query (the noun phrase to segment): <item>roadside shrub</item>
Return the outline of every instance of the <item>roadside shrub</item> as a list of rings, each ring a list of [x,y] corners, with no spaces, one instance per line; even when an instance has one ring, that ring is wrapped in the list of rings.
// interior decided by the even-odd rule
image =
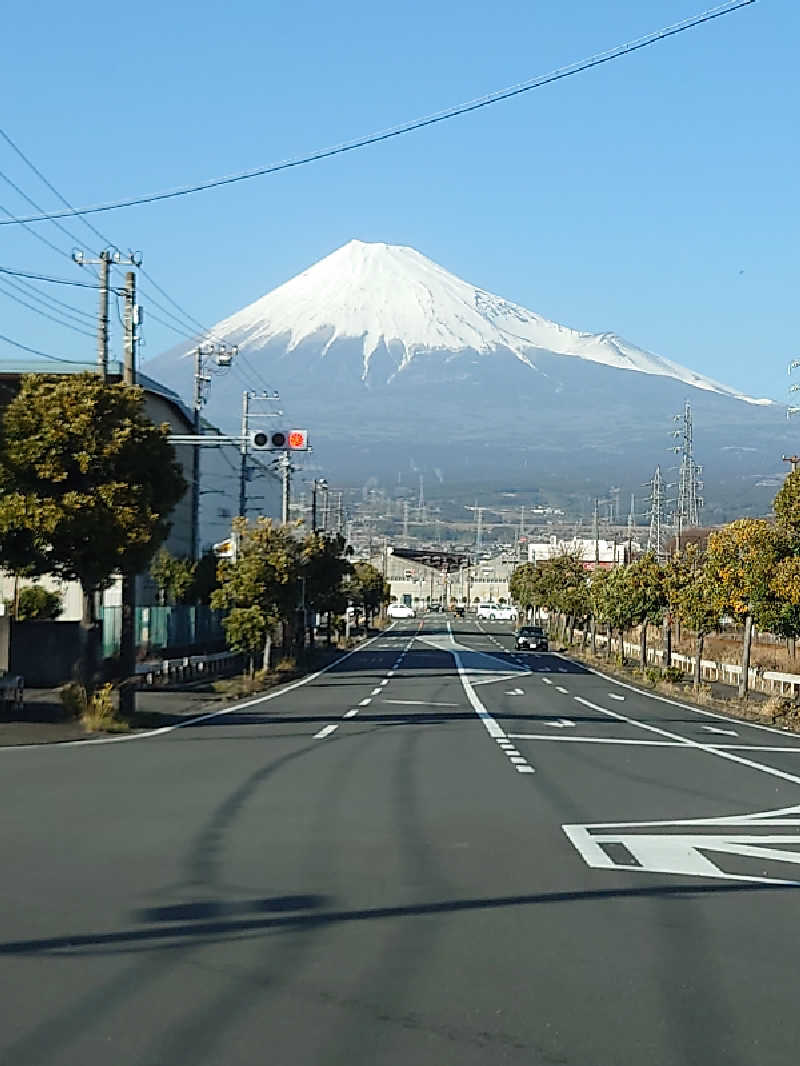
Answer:
[[[86,710],[87,706],[87,696],[85,688],[77,682],[71,682],[62,687],[59,694],[61,703],[66,712],[71,718],[76,719],[80,718]]]
[[[123,732],[129,729],[129,724],[119,717],[113,701],[113,686],[109,683],[88,694],[85,687],[76,682],[72,682],[62,688],[60,694],[62,705],[72,717],[79,719],[86,730],[92,732]]]
[[[684,674],[680,667],[674,666],[670,666],[663,669],[662,674],[662,679],[672,684],[678,684],[682,682],[684,678]]]
[[[648,666],[644,672],[646,679],[651,686],[655,687],[662,678],[662,670],[656,666]]]

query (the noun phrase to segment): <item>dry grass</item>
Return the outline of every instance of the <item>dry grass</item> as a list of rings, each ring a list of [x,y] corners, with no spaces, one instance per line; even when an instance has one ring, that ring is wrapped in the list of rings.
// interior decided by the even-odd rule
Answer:
[[[84,686],[74,682],[63,687],[60,694],[62,704],[71,716],[80,719],[83,726],[88,732],[120,733],[129,731],[130,727],[129,723],[120,717],[113,698],[113,686],[109,684],[104,685],[92,692],[88,692]]]

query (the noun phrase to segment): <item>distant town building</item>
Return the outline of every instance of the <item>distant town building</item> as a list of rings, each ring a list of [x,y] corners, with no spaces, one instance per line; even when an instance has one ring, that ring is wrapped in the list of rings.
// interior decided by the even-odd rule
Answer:
[[[624,565],[628,548],[627,541],[615,542],[604,539],[584,538],[576,537],[565,539],[552,535],[547,542],[528,543],[528,561],[538,563],[565,553],[575,554],[579,556],[587,569],[594,569],[595,565],[607,569],[617,565]]]

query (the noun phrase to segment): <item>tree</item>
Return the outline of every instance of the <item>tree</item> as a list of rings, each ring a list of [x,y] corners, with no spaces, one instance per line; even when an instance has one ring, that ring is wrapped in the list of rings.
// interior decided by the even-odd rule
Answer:
[[[787,605],[776,590],[788,575],[779,565],[792,554],[792,546],[782,519],[776,527],[762,519],[739,519],[712,533],[709,538],[707,557],[714,605],[720,615],[728,614],[745,624],[742,654],[742,671],[739,688],[740,697],[746,697],[748,687],[750,654],[753,623],[763,628],[786,636],[791,625],[793,612],[787,610]]]
[[[714,576],[704,551],[696,543],[688,545],[680,555],[671,558],[665,568],[665,587],[668,604],[676,617],[696,634],[694,674],[694,689],[700,688],[701,664],[705,636],[719,626],[720,614],[715,595]]]
[[[57,574],[64,579],[80,581],[83,594],[84,659],[82,673],[89,682],[97,636],[95,596],[117,572],[133,574],[143,571],[170,530],[170,513],[187,488],[168,438],[168,426],[157,427],[145,416],[143,390],[119,384],[109,385],[92,373],[51,378],[34,374],[23,378],[20,391],[5,410],[0,445],[0,556],[12,569]]]
[[[787,536],[796,552],[800,544],[800,470],[793,470],[786,478],[773,503],[773,508],[776,518],[777,529]]]
[[[366,615],[369,617],[380,609],[381,605],[389,601],[389,586],[385,583],[381,571],[368,562],[356,562],[352,569],[352,578],[346,589],[347,596],[353,603],[362,605]]]
[[[509,585],[510,594],[513,601],[517,603],[524,609],[532,608],[535,610],[542,602],[540,586],[540,571],[536,563],[526,562],[516,567],[510,578]]]
[[[667,603],[664,575],[664,570],[652,552],[647,552],[625,569],[626,582],[630,597],[630,613],[633,624],[640,625],[640,664],[643,670],[647,664],[647,628],[649,624],[657,624],[661,622]]]
[[[219,565],[220,586],[211,595],[211,606],[229,610],[223,621],[228,643],[249,656],[251,673],[255,668],[255,659],[258,652],[272,636],[279,623],[283,626],[285,652],[291,652],[293,623],[300,601],[301,545],[290,526],[273,526],[271,519],[258,518],[253,525],[241,517],[234,520],[234,534],[239,544],[236,562],[224,560]]]
[[[175,604],[186,603],[194,584],[197,568],[197,564],[186,558],[172,556],[163,546],[156,554],[151,562],[150,573],[158,587],[162,605],[166,604],[168,598],[172,599]]]
[[[55,620],[60,616],[63,610],[61,595],[55,591],[50,591],[39,585],[25,586],[19,591],[16,609],[16,618],[21,621],[34,620]]]
[[[325,613],[327,617],[327,642],[330,647],[331,625],[331,615],[342,613],[347,606],[343,583],[352,568],[346,556],[346,542],[340,535],[329,537],[317,532],[312,532],[304,538],[301,552],[302,576],[305,582],[305,602],[315,612]],[[313,621],[309,629],[310,643],[314,644],[314,627]]]

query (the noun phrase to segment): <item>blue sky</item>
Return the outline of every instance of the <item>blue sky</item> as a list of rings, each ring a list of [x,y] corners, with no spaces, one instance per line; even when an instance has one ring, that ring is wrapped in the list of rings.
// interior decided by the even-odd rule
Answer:
[[[94,217],[98,228],[122,246],[142,249],[145,267],[192,315],[209,324],[256,298],[351,238],[410,244],[466,279],[577,329],[607,330],[750,393],[786,400],[786,362],[800,355],[796,326],[800,226],[797,208],[800,94],[795,70],[800,10],[796,0],[761,0],[749,8],[596,70],[428,130],[309,167],[170,202]],[[73,7],[41,0],[7,13],[0,51],[4,85],[3,126],[69,200],[82,204],[154,191],[300,154],[441,109],[603,50],[702,10],[704,0],[580,0],[410,1],[390,6],[360,0],[170,5],[143,0],[133,9],[87,0]],[[0,292],[0,332],[48,352],[94,359],[94,341],[34,315]],[[0,228],[0,264],[81,277],[76,267],[16,227]],[[0,169],[47,208],[55,199],[2,143]],[[142,359],[151,358],[181,338],[149,319]],[[20,215],[30,209],[0,177],[0,204]],[[57,296],[93,313],[94,293],[59,289]],[[46,224],[36,230],[69,252],[73,240]],[[91,249],[99,243],[76,219],[65,225]],[[15,355],[0,341],[0,359]]]

